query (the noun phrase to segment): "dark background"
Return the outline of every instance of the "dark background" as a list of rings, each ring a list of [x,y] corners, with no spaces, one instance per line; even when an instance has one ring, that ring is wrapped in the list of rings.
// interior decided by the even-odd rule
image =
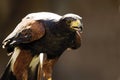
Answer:
[[[1,0],[0,3],[0,43],[2,43],[2,41],[16,26],[21,20],[21,19],[29,13],[33,12],[48,11],[57,13],[61,15],[63,15],[67,13],[75,13],[83,17],[84,29],[84,31],[82,35],[82,46],[78,50],[70,51],[65,51],[63,55],[62,55],[57,63],[54,68],[53,79],[54,80],[120,80],[120,29],[120,1],[118,0]],[[0,47],[0,75],[4,70],[6,65],[10,57],[6,56],[6,51],[4,50]]]

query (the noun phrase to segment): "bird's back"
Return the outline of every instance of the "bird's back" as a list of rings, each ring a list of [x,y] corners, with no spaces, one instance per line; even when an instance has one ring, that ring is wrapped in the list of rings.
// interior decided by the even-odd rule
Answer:
[[[38,12],[36,13],[31,13],[29,14],[25,17],[22,19],[27,19],[40,20],[50,20],[59,21],[62,16],[59,15],[54,13],[48,12]]]

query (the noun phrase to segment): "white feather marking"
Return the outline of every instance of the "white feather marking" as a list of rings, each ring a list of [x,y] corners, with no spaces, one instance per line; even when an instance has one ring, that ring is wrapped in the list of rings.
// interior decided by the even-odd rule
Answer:
[[[59,21],[59,20],[62,16],[59,15],[54,13],[48,12],[39,12],[35,13],[31,13],[29,14],[24,18],[22,19],[27,19],[40,20],[52,20]]]
[[[2,46],[3,50],[4,49],[8,41],[9,42],[11,41],[9,40],[8,40],[5,42],[4,43]]]
[[[83,18],[78,15],[71,13],[67,13],[69,14],[65,14],[63,17],[63,18],[68,17],[70,17],[82,19]]]
[[[35,56],[34,56],[29,66],[30,67],[32,71],[34,71],[39,62],[39,56],[37,55]]]
[[[41,70],[43,68],[44,58],[44,53],[40,53],[39,57],[40,61]]]
[[[10,60],[11,62],[11,69],[13,73],[14,70],[14,64],[20,52],[20,50],[17,46],[14,50],[14,52]]]

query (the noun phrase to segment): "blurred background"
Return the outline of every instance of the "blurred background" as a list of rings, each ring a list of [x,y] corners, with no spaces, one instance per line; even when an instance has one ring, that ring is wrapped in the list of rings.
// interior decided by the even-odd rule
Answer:
[[[37,12],[46,11],[57,13],[61,15],[63,15],[67,13],[75,13],[83,17],[84,29],[84,31],[82,35],[82,47],[77,50],[69,51],[65,51],[63,55],[62,55],[57,63],[54,68],[53,79],[54,80],[120,80],[120,29],[120,0],[1,0],[0,3],[0,44],[1,44],[3,40],[8,34],[12,32],[12,31],[21,20],[21,19],[29,13],[33,12]],[[8,62],[9,58],[11,58],[6,55],[6,51],[4,50],[0,47],[0,74],[4,71],[5,67]]]

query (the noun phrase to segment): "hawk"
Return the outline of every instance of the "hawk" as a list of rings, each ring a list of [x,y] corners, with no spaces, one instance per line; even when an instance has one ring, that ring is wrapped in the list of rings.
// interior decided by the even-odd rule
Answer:
[[[63,52],[69,48],[72,49],[76,49],[80,47],[81,45],[81,34],[83,26],[82,19],[83,18],[75,14],[71,13],[66,14],[62,16],[54,13],[48,12],[38,12],[36,13],[31,13],[24,17],[22,20],[16,27],[11,34],[7,36],[7,38],[3,41],[2,46],[4,48],[6,48],[8,53],[12,55],[10,60],[3,75],[2,75],[0,80],[42,80],[41,76],[43,76],[45,80],[52,80],[52,69],[54,65],[62,54]],[[40,61],[42,60],[43,62]]]

